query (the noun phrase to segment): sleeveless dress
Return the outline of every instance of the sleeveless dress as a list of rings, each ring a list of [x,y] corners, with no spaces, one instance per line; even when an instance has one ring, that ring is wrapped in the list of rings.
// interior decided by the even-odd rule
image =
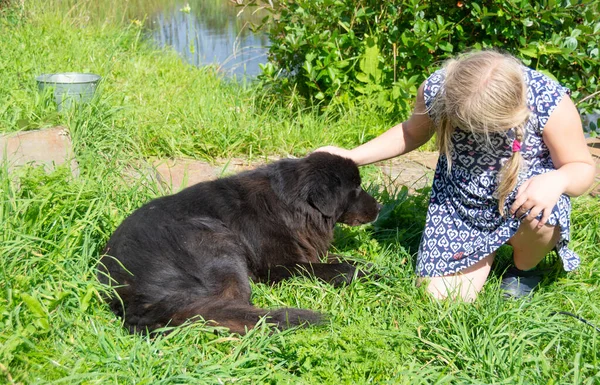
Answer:
[[[424,230],[419,249],[416,269],[418,275],[434,277],[454,274],[478,262],[507,242],[516,232],[521,222],[520,218],[502,217],[498,210],[498,200],[494,196],[499,171],[506,160],[512,156],[512,143],[514,139],[514,129],[490,135],[489,142],[482,136],[457,128],[452,137],[452,165],[450,173],[447,172],[447,155],[440,155],[436,168]],[[521,151],[524,161],[516,188],[507,198],[505,207],[506,213],[515,199],[517,187],[530,177],[555,170],[549,151],[542,139],[543,129],[551,114],[563,97],[569,90],[543,74],[523,66],[524,77],[528,88],[527,101],[532,113],[526,125]],[[579,257],[568,248],[571,205],[568,195],[562,195],[554,208],[547,224],[560,227],[560,236],[556,249],[567,272],[579,267]],[[443,69],[435,72],[424,83],[424,99],[429,112],[432,102],[443,86],[445,73]]]

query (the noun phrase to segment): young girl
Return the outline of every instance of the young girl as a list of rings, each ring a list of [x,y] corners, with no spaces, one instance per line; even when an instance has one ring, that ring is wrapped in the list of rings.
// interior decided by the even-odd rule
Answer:
[[[487,278],[497,249],[504,244],[512,245],[515,269],[510,277],[504,276],[503,285],[515,296],[527,295],[540,279],[525,272],[532,269],[555,247],[562,261],[564,269],[570,271],[579,266],[579,257],[568,248],[571,209],[569,196],[577,196],[585,192],[593,182],[594,164],[585,142],[580,117],[567,89],[543,74],[525,67],[514,57],[491,50],[465,54],[446,62],[443,68],[432,74],[419,88],[414,111],[408,120],[393,127],[378,137],[351,150],[328,146],[317,149],[350,158],[362,166],[410,152],[425,143],[436,133],[440,155],[433,183],[426,223],[417,258],[418,284],[425,283],[429,292],[437,299],[459,296],[468,301],[474,300]]]

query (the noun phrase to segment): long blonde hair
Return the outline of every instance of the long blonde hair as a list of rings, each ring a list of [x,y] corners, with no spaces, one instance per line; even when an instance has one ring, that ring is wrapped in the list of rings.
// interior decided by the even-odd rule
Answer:
[[[447,61],[444,66],[446,73],[443,88],[433,100],[430,110],[435,119],[438,148],[441,154],[446,154],[449,172],[452,164],[452,146],[451,139],[456,127],[479,134],[483,134],[488,141],[491,133],[507,132],[510,128],[515,128],[515,139],[520,142],[524,140],[525,125],[530,115],[526,97],[527,89],[525,82],[521,63],[512,56],[492,50],[484,50],[465,54]],[[515,151],[501,169],[496,194],[499,201],[499,212],[504,215],[504,206],[507,196],[516,186],[523,161],[520,151]]]

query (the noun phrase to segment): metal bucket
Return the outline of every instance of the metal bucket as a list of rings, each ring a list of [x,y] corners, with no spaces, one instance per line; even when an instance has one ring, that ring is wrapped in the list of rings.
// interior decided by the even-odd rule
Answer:
[[[44,74],[36,77],[39,91],[43,91],[48,88],[53,88],[54,97],[59,111],[70,107],[77,103],[85,103],[90,101],[94,94],[98,84],[102,77],[95,74],[70,72],[68,73]]]

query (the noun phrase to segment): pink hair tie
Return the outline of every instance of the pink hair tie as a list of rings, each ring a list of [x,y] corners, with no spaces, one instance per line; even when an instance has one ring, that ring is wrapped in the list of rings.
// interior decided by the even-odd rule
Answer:
[[[521,142],[516,139],[515,139],[512,144],[512,152],[519,152],[521,149]]]

